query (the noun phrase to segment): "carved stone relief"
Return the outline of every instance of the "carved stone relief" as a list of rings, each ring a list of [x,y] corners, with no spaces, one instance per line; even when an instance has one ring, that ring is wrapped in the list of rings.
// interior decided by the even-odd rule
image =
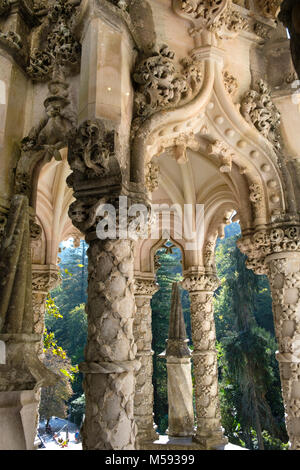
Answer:
[[[136,65],[133,75],[133,80],[136,87],[135,100],[135,115],[145,118],[162,109],[174,107],[190,99],[200,88],[201,78],[200,65],[196,59],[187,58],[182,61],[183,72],[178,71],[174,61],[174,52],[170,51],[167,45],[163,45],[149,57],[144,58]]]
[[[72,30],[72,19],[81,0],[71,1],[56,0],[50,6],[40,28],[39,33],[33,42],[33,49],[30,55],[29,64],[27,68],[27,72],[33,80],[38,81],[48,80],[56,66],[64,67],[65,70],[71,70],[78,67],[81,49],[80,45],[73,35]],[[49,8],[44,4],[44,8]]]
[[[281,118],[280,113],[272,101],[271,96],[271,92],[267,85],[262,79],[257,84],[257,90],[253,90],[253,89],[246,93],[241,102],[241,112],[244,118],[251,124],[255,126],[260,133],[272,143],[275,149],[279,150],[281,146],[280,141],[280,126]]]
[[[174,0],[175,9],[179,13],[194,20],[195,27],[191,30],[191,35],[198,34],[204,30],[207,30],[214,33],[220,37],[225,37],[229,35],[236,34],[242,30],[247,30],[249,27],[248,22],[238,11],[233,8],[231,0]]]

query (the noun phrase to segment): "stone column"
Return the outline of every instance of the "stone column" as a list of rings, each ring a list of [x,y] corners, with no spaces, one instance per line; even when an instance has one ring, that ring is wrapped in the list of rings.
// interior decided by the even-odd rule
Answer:
[[[98,119],[93,119],[82,123],[70,141],[68,160],[73,173],[67,179],[68,184],[73,188],[75,200],[70,207],[69,215],[74,225],[83,233],[89,246],[88,253],[88,296],[86,308],[88,319],[88,337],[85,352],[85,362],[80,365],[80,369],[84,374],[84,388],[86,400],[86,412],[82,432],[84,450],[135,450],[136,430],[134,414],[135,374],[141,364],[136,358],[137,348],[134,340],[133,325],[136,310],[134,292],[134,241],[132,216],[135,202],[143,203],[143,194],[128,191],[128,182],[125,178],[125,171],[121,171],[120,163],[115,151],[115,141],[117,134],[106,129],[104,122]],[[143,217],[137,224],[142,235],[146,222]],[[130,224],[127,219],[127,207],[130,212]],[[126,204],[123,212],[121,208],[122,202]],[[99,233],[102,226],[103,232]]]
[[[189,291],[191,304],[191,315],[192,337],[194,349],[192,354],[194,367],[196,411],[197,419],[197,431],[194,439],[202,446],[206,449],[219,449],[223,448],[227,441],[223,434],[223,429],[221,423],[220,409],[218,391],[218,375],[215,327],[213,305],[213,293],[218,286],[219,282],[216,276],[199,273],[191,271],[186,274],[183,283],[183,287]]]
[[[57,382],[58,376],[47,369],[38,358],[38,349],[40,344],[41,336],[34,331],[34,324],[32,304],[32,288],[29,209],[27,196],[15,195],[12,200],[0,250],[0,295],[1,299],[0,312],[0,343],[1,347],[0,364],[0,449],[7,450],[33,450],[38,419],[39,390],[41,386],[53,385]]]
[[[285,408],[285,415],[287,431],[289,436],[291,450],[300,450],[300,251],[295,252],[287,252],[275,253],[267,257],[265,262],[268,267],[269,280],[272,294],[275,329],[278,342],[278,347],[277,358],[279,363],[282,391]]]
[[[88,337],[85,352],[85,362],[80,365],[80,370],[85,374],[84,381],[84,388],[86,400],[86,406],[85,419],[82,431],[84,449],[119,450],[133,450],[135,446],[136,428],[134,420],[134,411],[135,373],[140,363],[135,359],[137,349],[134,341],[133,326],[135,310],[133,264],[133,242],[129,240],[90,241],[88,252],[89,265],[87,310],[88,320]]]
[[[137,442],[139,447],[143,449],[143,443],[152,442],[159,437],[155,430],[156,428],[153,419],[153,404],[154,398],[152,381],[153,369],[153,363],[152,358],[153,354],[152,345],[152,319],[151,300],[154,294],[158,291],[159,287],[153,279],[135,278],[135,299],[137,308],[134,323],[134,335],[137,347],[137,358],[141,363],[141,367],[136,375],[136,385],[134,403],[134,414],[137,427]]]

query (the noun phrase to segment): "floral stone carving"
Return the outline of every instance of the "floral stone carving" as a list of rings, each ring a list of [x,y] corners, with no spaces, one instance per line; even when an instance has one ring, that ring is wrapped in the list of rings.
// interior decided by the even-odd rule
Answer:
[[[272,143],[275,149],[279,150],[281,146],[280,141],[280,128],[281,118],[280,113],[272,101],[271,96],[271,92],[267,85],[263,80],[259,80],[257,84],[257,90],[253,90],[253,89],[246,93],[241,102],[241,112],[246,121],[255,126],[258,131],[267,139]]]
[[[157,51],[153,51],[153,55],[142,59],[137,65],[133,75],[133,79],[136,86],[135,101],[135,116],[146,117],[162,109],[176,107],[180,103],[184,102],[190,99],[200,87],[201,77],[199,66],[196,60],[186,59],[182,62],[183,68],[183,73],[177,71],[174,61],[174,54],[165,44]]]

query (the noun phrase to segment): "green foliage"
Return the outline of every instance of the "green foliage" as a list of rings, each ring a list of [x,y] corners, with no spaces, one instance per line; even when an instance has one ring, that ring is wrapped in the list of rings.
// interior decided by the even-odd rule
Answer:
[[[75,399],[70,402],[70,410],[71,420],[77,424],[79,426],[82,422],[85,411],[85,397],[83,393],[82,395]]]
[[[67,408],[67,402],[73,394],[71,383],[74,377],[74,370],[68,357],[64,354],[56,353],[57,349],[57,345],[51,346],[45,350],[43,361],[47,368],[61,376],[61,379],[53,386],[42,388],[41,393],[40,407],[39,408],[40,417],[48,421],[53,415],[61,418],[66,418]]]

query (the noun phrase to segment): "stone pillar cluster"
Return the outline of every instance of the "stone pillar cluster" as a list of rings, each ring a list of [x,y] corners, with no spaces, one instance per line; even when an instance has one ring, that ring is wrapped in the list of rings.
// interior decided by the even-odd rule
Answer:
[[[134,405],[134,415],[137,428],[137,444],[141,449],[148,442],[152,442],[158,438],[156,431],[156,427],[153,420],[153,388],[152,381],[153,369],[152,330],[152,321],[151,300],[154,294],[158,291],[159,286],[151,279],[135,278],[135,291],[136,313],[134,321],[134,333],[137,349],[137,358],[142,365],[136,374],[136,379]]]
[[[220,409],[218,391],[218,369],[217,364],[216,337],[213,306],[213,294],[219,283],[216,276],[192,272],[186,274],[183,283],[183,287],[189,292],[191,305],[191,315],[192,337],[194,349],[192,355],[194,367],[196,412],[197,418],[197,427],[195,439],[202,446],[206,449],[218,449],[223,448],[227,441],[223,434],[221,423]]]

